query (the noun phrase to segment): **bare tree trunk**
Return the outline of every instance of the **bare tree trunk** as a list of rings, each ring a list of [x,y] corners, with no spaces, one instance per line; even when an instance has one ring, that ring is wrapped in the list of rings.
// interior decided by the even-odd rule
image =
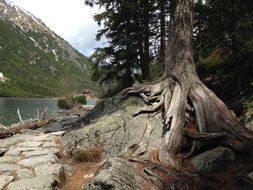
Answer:
[[[217,146],[225,146],[230,148],[236,152],[246,151],[253,146],[253,133],[240,124],[236,117],[232,115],[223,102],[200,81],[196,72],[193,57],[193,0],[175,0],[172,14],[172,25],[170,29],[170,35],[166,49],[165,68],[163,76],[157,81],[152,84],[134,86],[123,91],[123,95],[130,94],[138,94],[147,102],[152,105],[137,112],[135,116],[142,113],[150,113],[163,110],[164,128],[163,144],[159,148],[159,157],[160,161],[175,166],[177,162],[182,143],[183,137],[187,134],[194,142],[208,139],[210,140],[217,137],[225,137],[220,141],[216,142]],[[188,131],[189,121],[188,117],[193,118],[197,121],[194,126],[196,131],[193,135]],[[189,155],[194,152],[196,143],[193,143],[191,151]],[[202,143],[208,143],[206,141]]]

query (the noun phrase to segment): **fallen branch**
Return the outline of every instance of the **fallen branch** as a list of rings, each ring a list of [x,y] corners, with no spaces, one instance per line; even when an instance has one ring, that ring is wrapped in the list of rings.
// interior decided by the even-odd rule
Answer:
[[[38,122],[32,123],[28,123],[22,124],[19,126],[5,129],[0,131],[0,139],[4,139],[12,136],[21,132],[21,130],[26,129],[28,129],[35,130],[44,126],[49,123],[47,122],[50,120],[43,120]]]
[[[40,119],[44,120],[45,118],[46,113],[47,109],[47,108],[46,106],[44,110],[41,114]]]
[[[17,112],[18,116],[21,123],[21,124],[25,124],[24,123],[23,121],[18,107]]]

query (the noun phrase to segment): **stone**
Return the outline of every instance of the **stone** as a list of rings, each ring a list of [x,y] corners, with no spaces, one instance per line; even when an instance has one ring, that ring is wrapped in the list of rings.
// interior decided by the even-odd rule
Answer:
[[[60,164],[55,164],[47,163],[45,164],[39,165],[34,168],[34,169],[36,176],[51,175],[55,175],[57,176],[61,174],[64,170],[63,166]]]
[[[61,138],[65,153],[71,155],[77,148],[84,149],[99,144],[104,152],[106,157],[112,157],[124,154],[125,155],[131,155],[137,151],[143,143],[147,144],[146,149],[150,150],[157,146],[158,148],[161,143],[161,137],[163,134],[163,126],[160,112],[152,117],[148,118],[144,115],[140,115],[137,117],[131,117],[139,109],[144,107],[146,105],[139,98],[131,97],[121,102],[120,97],[113,97],[101,102],[83,118],[83,121],[77,122],[75,125],[75,130],[67,131]],[[93,120],[88,124],[82,124],[86,121]]]
[[[62,131],[67,130],[71,128],[72,128],[73,124],[79,120],[79,118],[63,118],[61,121],[52,123],[40,129],[44,132],[47,133]]]
[[[46,189],[50,190],[54,189],[54,187],[58,186],[59,183],[58,180],[55,176],[39,176],[37,177],[15,181],[11,183],[7,186],[7,190],[46,190]]]
[[[41,134],[43,135],[36,136],[32,139],[35,141],[50,141],[54,140],[54,137],[52,135],[48,134]]]
[[[14,164],[0,164],[0,173],[9,172],[14,172],[22,168],[21,167],[21,166]]]
[[[28,169],[21,169],[19,170],[18,170],[16,174],[17,174],[16,179],[20,179],[18,180],[23,179],[31,178],[35,177],[33,173],[34,172]]]
[[[50,154],[59,154],[59,150],[56,148],[46,148],[48,149],[37,150],[33,151],[25,152],[23,154],[25,157],[26,158],[37,156],[45,155]]]
[[[4,172],[0,174],[4,176],[9,176],[13,175],[13,171],[7,171],[9,172]]]
[[[14,178],[13,176],[8,176],[0,175],[0,189],[3,189],[7,184],[11,182]]]
[[[9,148],[11,146],[24,141],[32,139],[34,137],[31,135],[22,134],[18,134],[16,135],[15,135],[11,137],[4,139],[0,139],[0,148]]]
[[[61,181],[65,180],[65,176],[64,167],[60,164],[55,164],[47,163],[45,164],[39,165],[34,168],[35,175],[37,176],[41,176],[52,175],[57,176],[60,180]]]
[[[47,141],[49,142],[45,142],[42,146],[44,148],[56,147],[57,146],[54,141]]]
[[[50,133],[51,135],[56,136],[61,136],[67,131],[57,131],[59,132],[54,132]]]
[[[222,169],[226,166],[226,164],[235,159],[235,155],[230,149],[223,147],[217,147],[217,148],[206,151],[197,156],[192,160],[192,164],[194,168],[197,172],[201,173],[205,173],[209,172],[218,171]]]
[[[27,129],[23,129],[19,132],[22,134],[34,135],[38,135],[42,134],[42,132],[35,130]]]
[[[27,141],[20,143],[15,146],[22,147],[35,147],[36,148],[43,144],[43,142],[35,141]]]
[[[41,156],[31,157],[20,161],[16,164],[22,165],[24,167],[30,168],[34,168],[35,166],[47,163],[55,163],[59,160],[57,156],[54,154],[51,153],[46,155]]]
[[[20,157],[5,156],[1,157],[0,158],[0,164],[13,164],[17,162],[20,158]]]
[[[21,154],[22,152],[33,151],[38,150],[42,150],[42,148],[38,147],[18,147],[12,146],[5,154],[5,156],[17,156]]]
[[[144,188],[142,185],[142,180],[137,174],[136,176],[135,166],[131,163],[121,158],[110,158],[109,160],[104,163],[97,173],[92,183],[88,184],[83,187],[83,190],[94,190],[113,189],[118,190],[122,189],[127,190],[144,190]]]

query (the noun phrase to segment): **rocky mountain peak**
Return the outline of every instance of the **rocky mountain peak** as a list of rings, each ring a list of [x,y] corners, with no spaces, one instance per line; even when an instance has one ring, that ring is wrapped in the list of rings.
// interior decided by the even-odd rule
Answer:
[[[25,96],[28,93],[33,94],[29,87],[33,84],[36,89],[37,96],[48,94],[57,95],[70,92],[87,89],[90,83],[90,75],[88,59],[75,49],[66,41],[54,32],[39,19],[27,11],[6,0],[0,0],[0,71],[9,79],[5,86],[0,86],[0,94],[9,95],[15,95],[22,92]]]

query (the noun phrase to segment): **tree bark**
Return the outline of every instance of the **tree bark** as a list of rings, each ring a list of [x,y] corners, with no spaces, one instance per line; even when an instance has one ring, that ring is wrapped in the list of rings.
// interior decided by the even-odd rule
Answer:
[[[159,157],[160,161],[175,166],[180,156],[180,152],[182,145],[182,138],[186,135],[185,131],[189,130],[188,127],[190,123],[188,118],[194,118],[196,122],[194,126],[196,134],[190,135],[187,137],[205,137],[205,139],[219,136],[219,132],[224,136],[224,140],[217,142],[217,146],[224,146],[229,148],[236,152],[250,151],[253,145],[253,133],[243,126],[230,112],[223,102],[201,82],[197,75],[194,63],[193,56],[193,0],[175,0],[171,15],[172,25],[170,28],[170,34],[166,50],[165,67],[163,75],[159,80],[151,84],[141,85],[137,85],[123,91],[124,96],[127,94],[139,94],[150,106],[141,110],[134,115],[136,116],[142,113],[150,113],[162,110],[164,123],[163,143],[159,148]],[[196,143],[193,143],[192,151]],[[197,140],[192,138],[193,142]]]

